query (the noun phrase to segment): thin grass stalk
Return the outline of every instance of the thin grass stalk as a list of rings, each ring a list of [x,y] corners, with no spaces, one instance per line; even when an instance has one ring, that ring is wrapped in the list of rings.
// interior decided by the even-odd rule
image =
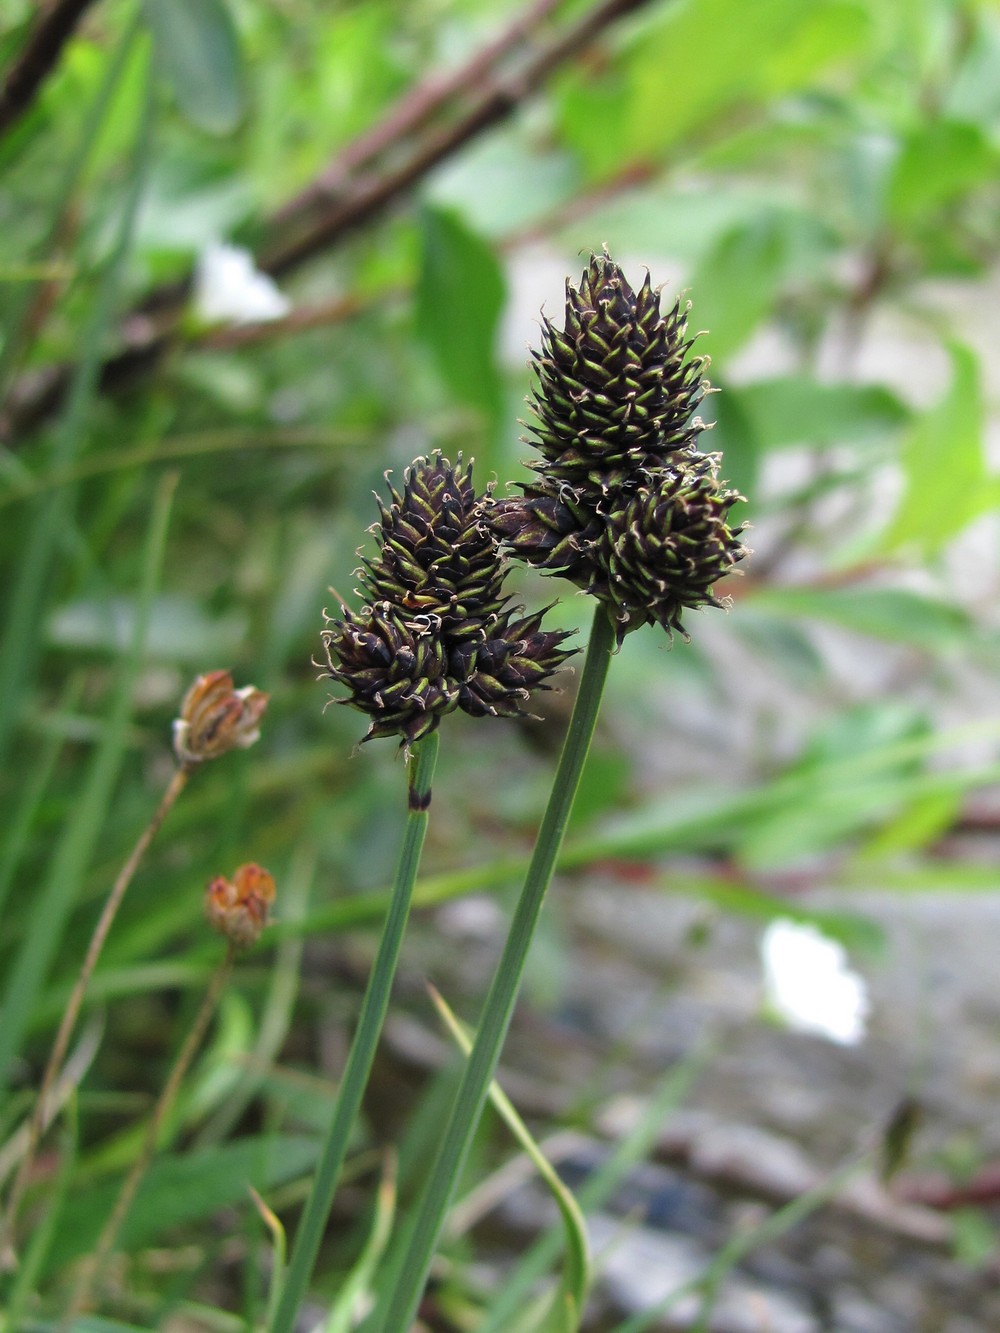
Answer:
[[[79,451],[86,433],[86,414],[98,388],[104,335],[114,315],[152,155],[153,82],[150,78],[129,164],[129,182],[114,246],[104,268],[86,324],[80,332],[81,358],[74,372],[65,412],[54,437],[51,464],[58,469],[70,466]],[[71,495],[58,490],[40,502],[29,528],[26,546],[11,593],[4,640],[0,648],[0,757],[4,755],[18,718],[22,694],[36,656],[43,619],[39,615],[57,546],[72,523]]]
[[[288,1269],[274,1317],[269,1326],[270,1333],[290,1333],[313,1270],[380,1035],[388,1005],[426,833],[439,737],[434,731],[414,745],[411,757],[408,791],[409,813],[389,908],[360,1013],[359,1022],[342,1077],[334,1113],[307,1203],[297,1230]]]
[[[116,915],[141,861],[164,820],[186,785],[192,771],[192,765],[181,764],[174,773],[151,820],[141,834],[113,884],[91,937],[84,959],[63,1013],[28,1124],[28,1138],[25,1152],[14,1180],[0,1227],[0,1253],[4,1252],[13,1238],[18,1211],[26,1189],[39,1144],[50,1119],[49,1106],[51,1092],[62,1066],[91,978]]]
[[[72,817],[53,857],[52,866],[36,908],[37,922],[26,938],[15,963],[0,1013],[0,1089],[5,1085],[10,1065],[27,1027],[80,878],[96,844],[124,752],[134,683],[139,670],[150,609],[162,566],[176,476],[166,476],[156,491],[137,604],[136,622],[128,654],[117,683],[103,741],[94,758],[91,769],[76,802]],[[13,1206],[8,1205],[4,1228],[12,1233],[18,1200],[12,1192]],[[18,1190],[23,1190],[29,1169],[23,1162]],[[0,1255],[7,1256],[7,1243],[0,1246]]]
[[[378,1327],[385,1333],[404,1333],[413,1323],[448,1210],[481,1116],[512,1016],[528,952],[564,836],[596,724],[616,634],[604,607],[596,607],[580,684],[561,757],[507,941],[480,1019],[476,1039],[424,1190],[413,1231],[385,1315]]]
[[[182,1083],[201,1044],[233,965],[238,947],[230,940],[223,959],[215,970],[193,1023],[179,1051],[155,1106],[146,1130],[142,1147],[122,1185],[114,1206],[102,1230],[93,1254],[85,1263],[63,1321],[64,1328],[84,1309],[110,1258],[115,1244],[141,1182],[155,1154],[161,1130],[174,1105]]]

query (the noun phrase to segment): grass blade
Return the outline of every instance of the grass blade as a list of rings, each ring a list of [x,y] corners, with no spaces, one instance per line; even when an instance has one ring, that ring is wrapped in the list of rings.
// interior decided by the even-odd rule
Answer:
[[[613,1150],[607,1159],[579,1188],[576,1199],[586,1213],[601,1207],[629,1170],[649,1156],[665,1121],[686,1097],[692,1084],[712,1054],[712,1047],[707,1044],[683,1060],[664,1080],[633,1128]],[[551,1230],[532,1245],[508,1279],[477,1333],[506,1333],[517,1313],[529,1301],[531,1292],[543,1275],[549,1271],[557,1255],[560,1237]]]
[[[590,1268],[588,1240],[585,1219],[576,1199],[544,1155],[500,1085],[494,1079],[489,1090],[490,1100],[549,1188],[561,1215],[565,1241],[566,1258],[560,1288],[555,1300],[565,1308],[570,1327],[576,1327],[582,1314],[588,1289]],[[432,1000],[452,1036],[467,1057],[471,1052],[473,1043],[442,996],[433,986],[428,986]]]
[[[18,719],[23,689],[38,651],[42,618],[38,615],[58,545],[71,517],[71,492],[60,489],[39,502],[29,525],[24,555],[13,584],[4,638],[0,650],[0,760],[4,756],[6,747]],[[126,196],[115,242],[103,273],[87,323],[80,333],[81,358],[72,380],[65,412],[55,435],[52,465],[61,469],[70,465],[82,444],[86,429],[86,416],[97,387],[105,335],[117,304],[123,271],[131,247],[151,154],[152,96],[151,88],[136,136]]]
[[[144,557],[133,640],[119,674],[104,733],[63,834],[53,854],[50,869],[33,914],[33,927],[18,952],[0,1010],[0,1091],[6,1086],[12,1061],[31,1020],[33,1010],[80,883],[97,844],[125,751],[134,684],[141,665],[149,610],[158,584],[163,562],[176,476],[167,476],[157,489]]]

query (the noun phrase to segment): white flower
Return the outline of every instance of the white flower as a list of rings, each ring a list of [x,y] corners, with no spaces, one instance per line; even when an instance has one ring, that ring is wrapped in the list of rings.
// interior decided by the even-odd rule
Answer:
[[[781,918],[771,922],[761,938],[760,949],[763,964],[766,1008],[775,1016],[794,1029],[819,1035],[843,1045],[855,1045],[863,1039],[870,1005],[864,981],[847,967],[847,957],[841,945],[812,926]]]
[[[291,304],[270,277],[255,269],[251,252],[239,247],[212,241],[201,252],[197,266],[194,300],[197,315],[206,322],[248,322],[278,319],[289,313]]]

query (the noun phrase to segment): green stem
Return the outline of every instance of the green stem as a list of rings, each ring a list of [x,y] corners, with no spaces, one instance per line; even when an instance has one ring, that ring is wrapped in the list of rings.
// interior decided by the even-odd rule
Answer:
[[[527,955],[562,842],[595,727],[615,639],[613,625],[600,604],[595,611],[585,665],[559,765],[504,951],[483,1010],[477,1034],[434,1165],[430,1171],[411,1238],[387,1310],[379,1327],[383,1333],[403,1333],[412,1326],[453,1193],[459,1179],[486,1100],[512,1016]]]
[[[408,796],[409,814],[389,908],[362,1006],[357,1029],[345,1067],[329,1132],[299,1227],[277,1309],[269,1327],[271,1333],[291,1333],[317,1255],[354,1125],[368,1078],[385,1015],[408,916],[428,820],[432,779],[437,757],[438,736],[435,731],[415,745],[410,764]]]

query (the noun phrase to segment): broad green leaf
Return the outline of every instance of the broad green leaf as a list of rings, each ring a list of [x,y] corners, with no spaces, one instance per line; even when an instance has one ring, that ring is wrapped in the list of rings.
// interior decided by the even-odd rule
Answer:
[[[925,712],[908,701],[889,698],[855,706],[834,714],[820,724],[808,740],[799,759],[791,767],[789,773],[819,772],[833,763],[853,763],[862,755],[875,757],[909,741],[919,742],[930,736],[931,728]],[[911,773],[919,770],[924,758],[918,751],[914,754],[905,754],[896,762],[880,767],[880,773]]]
[[[458,400],[480,409],[491,423],[497,417],[502,405],[502,389],[495,356],[497,329],[505,297],[504,278],[495,254],[453,211],[427,206],[421,216],[421,263],[415,302],[415,333],[431,354],[441,378]]]
[[[803,21],[789,33],[788,38],[777,43],[763,62],[760,74],[760,89],[768,96],[777,96],[803,85],[822,70],[843,62],[863,47],[872,25],[870,7],[853,0],[832,0],[832,2],[801,6]]]
[[[699,125],[722,114],[735,103],[758,92],[764,82],[767,65],[775,51],[792,43],[799,29],[805,26],[814,7],[800,4],[798,0],[756,0],[750,22],[743,0],[682,0],[667,7],[656,26],[644,32],[632,64],[632,93],[625,147],[635,156],[662,153]]]
[[[941,401],[917,421],[902,451],[906,488],[898,510],[876,549],[886,552],[912,546],[929,556],[937,552],[992,503],[995,496],[987,476],[983,447],[984,407],[978,362],[973,350],[959,344],[951,344],[953,375],[951,385]]]
[[[589,1281],[589,1251],[586,1222],[576,1199],[549,1162],[498,1082],[494,1079],[489,1088],[490,1101],[528,1157],[547,1186],[559,1211],[563,1225],[566,1256],[558,1299],[568,1305],[571,1317],[567,1327],[576,1329],[585,1304]],[[466,1057],[472,1053],[472,1040],[442,996],[435,988],[429,987],[433,1003],[449,1032]],[[560,1318],[559,1327],[566,1327]]]
[[[944,651],[966,643],[971,629],[970,617],[957,606],[904,589],[864,588],[767,587],[754,590],[750,601],[754,608],[794,618],[806,617],[840,625],[847,629],[891,642],[906,643],[931,651]]]
[[[937,120],[921,126],[908,137],[897,160],[890,180],[887,204],[890,221],[904,227],[913,224],[926,225],[928,211],[946,203],[975,186],[994,181],[998,165],[998,153],[977,126],[968,123]]]
[[[196,127],[210,133],[224,135],[234,130],[244,115],[243,73],[237,32],[225,0],[144,0],[143,11],[153,36],[157,62],[172,86],[180,112]]]
[[[765,208],[724,234],[702,258],[690,281],[693,303],[691,328],[708,331],[699,348],[715,357],[724,357],[740,347],[773,307],[781,284],[792,274],[816,265],[827,245],[825,230],[815,219],[786,210]]]
[[[165,1156],[152,1163],[122,1230],[121,1245],[132,1250],[151,1243],[173,1227],[202,1221],[221,1208],[250,1203],[248,1184],[265,1196],[274,1188],[310,1170],[319,1154],[319,1140],[309,1137],[271,1136],[244,1139],[208,1150]],[[87,1251],[118,1194],[118,1181],[92,1186],[67,1201],[60,1230],[47,1260],[53,1272]]]
[[[595,79],[582,72],[572,73],[562,78],[559,94],[560,127],[563,138],[575,152],[588,178],[594,180],[615,175],[629,159],[630,138],[628,124],[630,89],[618,68],[604,79]]]
[[[822,383],[806,376],[795,376],[755,382],[730,393],[738,401],[763,449],[770,449],[801,445],[865,444],[883,437],[900,428],[910,418],[910,412],[898,397],[888,389],[876,384]]]
[[[753,651],[768,656],[787,677],[806,686],[814,686],[824,678],[825,663],[806,627],[794,619],[770,615],[753,603],[741,602],[733,622],[733,631],[751,647]]]
[[[703,401],[701,415],[705,420],[713,422],[715,428],[703,438],[703,447],[723,454],[723,474],[726,481],[745,496],[751,496],[755,493],[759,469],[759,457],[761,441],[757,425],[746,408],[742,392],[731,390],[722,384],[720,392],[711,394]]]

